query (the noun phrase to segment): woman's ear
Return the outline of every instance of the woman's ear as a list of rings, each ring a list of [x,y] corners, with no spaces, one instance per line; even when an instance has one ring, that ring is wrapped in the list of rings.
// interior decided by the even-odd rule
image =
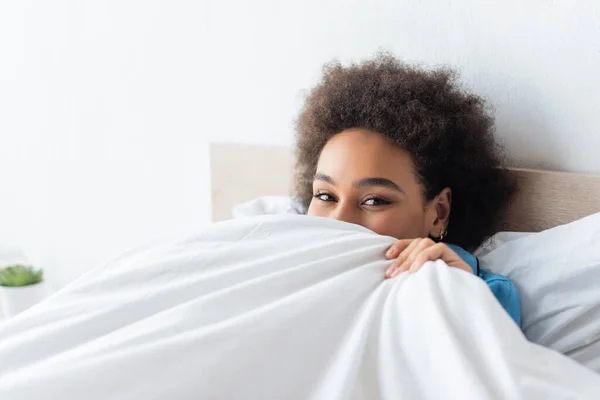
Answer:
[[[446,187],[433,199],[433,203],[431,208],[432,212],[433,221],[432,221],[429,234],[435,238],[442,236],[442,234],[447,228],[450,216],[452,197],[452,193],[450,188]]]

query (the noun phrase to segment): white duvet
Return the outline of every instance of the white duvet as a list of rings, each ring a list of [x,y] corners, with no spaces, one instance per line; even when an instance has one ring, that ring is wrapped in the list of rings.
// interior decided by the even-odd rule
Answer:
[[[439,262],[429,263],[415,275],[406,273],[393,280],[382,279],[387,263],[382,255],[393,239],[378,236],[360,227],[335,221],[301,216],[268,216],[217,223],[193,238],[136,251],[90,273],[40,305],[0,326],[0,400],[54,399],[402,399],[600,399],[600,376],[554,351],[529,343],[480,279]]]

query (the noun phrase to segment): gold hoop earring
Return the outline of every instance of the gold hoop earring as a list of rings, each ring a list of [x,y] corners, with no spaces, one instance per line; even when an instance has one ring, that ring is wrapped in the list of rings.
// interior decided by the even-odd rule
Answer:
[[[442,241],[446,236],[447,234],[447,230],[444,228],[443,227],[438,238],[437,239],[438,241]]]

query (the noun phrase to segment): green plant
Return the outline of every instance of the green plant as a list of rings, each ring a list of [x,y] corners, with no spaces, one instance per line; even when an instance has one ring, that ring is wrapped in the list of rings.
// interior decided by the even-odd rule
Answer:
[[[13,287],[18,287],[36,284],[42,281],[43,275],[43,270],[37,270],[30,266],[20,265],[13,265],[0,270],[0,286]]]

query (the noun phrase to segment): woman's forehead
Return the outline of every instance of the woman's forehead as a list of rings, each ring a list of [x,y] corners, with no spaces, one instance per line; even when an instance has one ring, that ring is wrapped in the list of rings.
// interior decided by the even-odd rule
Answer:
[[[387,140],[383,135],[365,130],[356,129],[341,132],[329,140],[322,150],[317,167],[318,172],[329,175],[333,178],[352,180],[368,177],[378,177],[402,181],[415,180],[413,163],[410,154]]]

